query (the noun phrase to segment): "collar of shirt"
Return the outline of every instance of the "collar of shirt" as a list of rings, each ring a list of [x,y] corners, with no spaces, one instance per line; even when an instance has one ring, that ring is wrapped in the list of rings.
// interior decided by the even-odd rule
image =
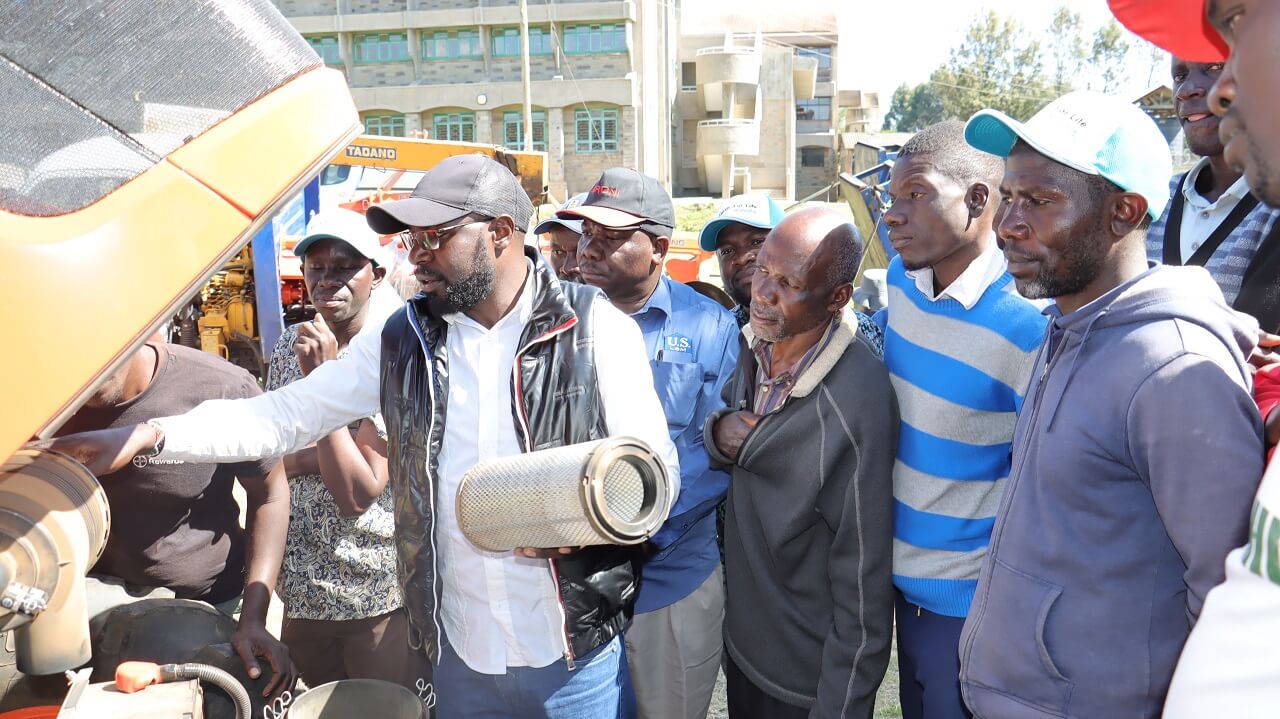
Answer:
[[[986,250],[971,262],[955,281],[935,296],[934,291],[934,277],[932,268],[924,268],[920,270],[907,271],[906,275],[914,280],[917,288],[928,300],[935,301],[949,297],[962,305],[966,310],[971,309],[979,300],[989,286],[1003,275],[1007,268],[1005,256],[994,241]]]
[[[498,330],[511,322],[518,322],[521,328],[527,323],[532,314],[533,306],[533,282],[531,281],[534,269],[531,261],[526,260],[527,264],[527,274],[516,305],[491,328],[486,328],[463,312],[456,312],[443,315],[442,319],[450,325],[459,324],[465,324],[489,333]]]
[[[839,320],[838,315],[831,320],[823,333],[792,368],[770,379],[769,372],[772,360],[773,343],[757,338],[753,340],[751,348],[757,359],[758,366],[755,385],[754,410],[756,414],[763,415],[771,413],[780,407],[789,395],[797,380],[810,366],[817,355],[830,341]]]
[[[1242,199],[1249,193],[1248,181],[1243,175],[1225,191],[1217,200],[1212,202],[1205,198],[1195,189],[1200,173],[1209,166],[1209,157],[1204,157],[1188,173],[1187,177],[1182,186],[1182,193],[1188,205],[1196,211],[1207,211],[1212,212],[1220,210],[1228,212]]]
[[[662,312],[665,316],[670,317],[672,312],[671,295],[669,284],[670,280],[664,273],[660,278],[655,288],[644,305],[629,316],[636,317],[644,315],[653,310]]]
[[[661,360],[662,327],[672,315],[672,298],[669,284],[671,281],[664,273],[660,278],[655,289],[642,307],[629,315],[640,326],[649,358]]]

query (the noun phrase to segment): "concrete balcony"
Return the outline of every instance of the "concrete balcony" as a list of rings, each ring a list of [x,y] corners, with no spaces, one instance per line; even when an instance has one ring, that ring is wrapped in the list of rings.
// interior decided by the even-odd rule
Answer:
[[[816,96],[818,67],[818,60],[814,57],[805,57],[795,56],[793,60],[793,83],[796,100],[807,100],[812,99]]]
[[[761,55],[755,48],[738,46],[716,46],[698,50],[695,57],[698,88],[706,112],[720,112],[731,116],[734,108],[725,105],[735,103],[740,90],[753,93],[760,81]]]
[[[736,119],[715,119],[699,121],[697,127],[697,146],[699,154],[704,156],[723,155],[759,155],[760,125],[756,120]]]
[[[730,46],[717,46],[698,50],[695,59],[698,84],[703,85],[715,83],[735,83],[755,86],[759,83],[761,63],[761,54],[754,47]]]

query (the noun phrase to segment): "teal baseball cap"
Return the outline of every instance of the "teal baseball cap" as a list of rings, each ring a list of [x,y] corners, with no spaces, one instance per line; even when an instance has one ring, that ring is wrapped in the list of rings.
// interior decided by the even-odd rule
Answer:
[[[730,224],[737,223],[763,229],[773,229],[784,217],[783,209],[770,197],[765,195],[740,195],[730,199],[711,221],[707,223],[701,231],[699,240],[701,249],[710,252],[715,252],[718,237],[722,229]]]
[[[1120,98],[1091,91],[1075,91],[1059,97],[1023,124],[996,110],[981,110],[966,123],[965,134],[967,142],[978,150],[1006,158],[1019,139],[1049,159],[1081,172],[1106,178],[1125,191],[1143,196],[1148,201],[1148,212],[1154,220],[1160,217],[1170,200],[1169,179],[1173,175],[1172,154],[1168,143],[1154,121],[1135,105]]]

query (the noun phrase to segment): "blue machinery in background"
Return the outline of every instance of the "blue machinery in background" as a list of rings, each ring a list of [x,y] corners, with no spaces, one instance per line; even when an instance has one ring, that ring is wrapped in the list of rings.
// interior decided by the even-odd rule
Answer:
[[[300,237],[305,231],[307,220],[319,210],[319,177],[307,184],[301,193],[281,207],[271,221],[264,226],[252,240],[255,304],[258,333],[263,357],[269,357],[284,328],[279,271],[279,256],[282,238],[286,236]]]

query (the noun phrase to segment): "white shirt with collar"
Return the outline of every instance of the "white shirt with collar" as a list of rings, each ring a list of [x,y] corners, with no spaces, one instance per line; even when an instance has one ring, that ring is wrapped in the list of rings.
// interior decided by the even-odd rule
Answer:
[[[1246,177],[1242,176],[1233,184],[1213,203],[1204,197],[1194,188],[1200,175],[1209,165],[1209,158],[1204,157],[1188,172],[1181,189],[1185,202],[1180,230],[1180,255],[1183,263],[1187,262],[1249,192],[1249,188]]]
[[[521,334],[533,308],[532,283],[527,280],[516,306],[488,330],[462,314],[450,315],[446,346],[450,376],[445,432],[438,463],[437,535],[443,596],[439,615],[451,646],[474,672],[503,675],[508,667],[549,665],[566,654],[563,617],[548,562],[481,550],[464,538],[457,524],[454,506],[461,475],[478,462],[522,453],[512,416],[511,373]],[[304,378],[280,389],[247,400],[208,400],[184,415],[155,420],[166,433],[162,459],[227,462],[292,453],[356,419],[379,412],[381,328],[386,318],[371,317],[343,358],[326,362]],[[664,459],[672,486],[671,497],[678,497],[680,477],[675,448],[669,437],[665,416],[654,389],[644,341],[636,323],[602,298],[593,304],[592,321],[599,391],[610,436],[629,435],[645,441]]]
[[[937,301],[943,298],[949,298],[958,302],[967,310],[972,309],[989,286],[1003,275],[1007,268],[1007,262],[1003,253],[994,240],[951,284],[940,292],[935,294],[934,285],[934,274],[931,267],[905,272],[907,276],[915,281],[917,289],[930,301]]]

